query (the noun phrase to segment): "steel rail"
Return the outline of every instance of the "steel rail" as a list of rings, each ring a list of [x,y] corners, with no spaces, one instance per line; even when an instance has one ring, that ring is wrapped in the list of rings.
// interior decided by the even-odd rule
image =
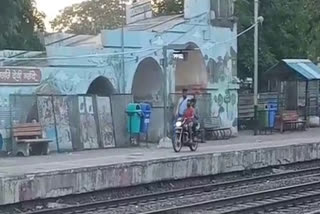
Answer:
[[[183,213],[183,211],[189,211],[193,209],[203,209],[210,210],[214,211],[230,205],[235,206],[240,202],[243,206],[245,203],[249,203],[260,202],[260,204],[256,205],[249,206],[244,208],[236,209],[229,211],[215,211],[220,214],[237,214],[246,213],[244,214],[255,213],[270,208],[275,208],[278,206],[282,206],[290,202],[304,199],[305,200],[309,200],[316,197],[320,197],[320,181],[317,181],[304,184],[285,187],[264,191],[253,193],[246,194],[219,199],[210,200],[201,202],[168,208],[167,208],[146,212],[142,214],[159,214],[168,213],[166,214],[175,213]],[[267,203],[263,203],[263,200],[272,200],[272,197],[277,198],[286,196],[303,191],[305,192],[300,197],[298,196],[294,198],[279,200]],[[310,192],[310,194],[306,193]]]
[[[246,186],[269,181],[272,180],[279,180],[287,178],[301,177],[316,176],[320,176],[320,167],[315,168],[305,169],[301,170],[285,172],[274,174],[244,179],[213,184],[209,184],[190,187],[162,192],[153,193],[141,195],[110,200],[92,202],[51,209],[46,209],[28,212],[30,214],[51,214],[73,212],[71,211],[82,209],[80,210],[84,210],[93,208],[97,207],[105,209],[117,207],[122,207],[133,203],[138,204],[144,201],[154,201],[158,200],[165,199],[172,195],[182,196],[190,196],[204,192],[211,192],[211,191],[228,189],[241,186]]]

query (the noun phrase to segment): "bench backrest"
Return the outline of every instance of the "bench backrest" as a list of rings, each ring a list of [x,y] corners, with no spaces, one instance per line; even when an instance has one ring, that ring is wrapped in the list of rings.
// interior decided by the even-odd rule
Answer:
[[[41,137],[42,135],[42,128],[40,123],[27,123],[23,124],[18,124],[13,126],[13,130],[12,131],[13,137],[21,138],[25,137],[30,138],[34,138]]]
[[[204,118],[203,123],[204,128],[220,128],[221,126],[221,121],[219,117],[210,117],[208,118]]]
[[[281,119],[284,121],[297,121],[299,119],[299,115],[298,115],[297,111],[284,111],[281,115]]]

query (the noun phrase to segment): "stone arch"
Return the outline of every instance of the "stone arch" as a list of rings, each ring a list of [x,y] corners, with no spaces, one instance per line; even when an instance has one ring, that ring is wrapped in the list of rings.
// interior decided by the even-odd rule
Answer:
[[[103,76],[100,76],[98,77],[92,81],[87,91],[87,94],[93,95],[104,96],[110,96],[115,93],[115,90],[113,85],[108,78],[107,78]]]
[[[158,62],[152,57],[149,57],[142,60],[137,67],[133,80],[132,87],[132,93],[134,97],[135,102],[147,102],[158,103],[162,101],[163,83],[163,79],[162,70]]]
[[[191,42],[190,42],[188,43],[187,44],[187,48],[183,51],[188,53],[186,58],[184,59],[176,59],[175,79],[176,85],[176,91],[179,91],[184,88],[191,88],[195,86],[197,86],[206,87],[208,83],[208,77],[205,59],[200,49],[195,43]]]

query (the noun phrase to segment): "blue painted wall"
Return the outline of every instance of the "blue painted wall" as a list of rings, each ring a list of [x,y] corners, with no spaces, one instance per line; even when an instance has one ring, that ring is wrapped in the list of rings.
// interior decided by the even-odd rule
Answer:
[[[123,77],[121,71],[121,55],[119,55],[121,43],[120,39],[121,37],[120,30],[106,30],[101,33],[101,42],[102,46],[78,47],[47,47],[48,62],[49,66],[40,68],[42,72],[42,82],[40,86],[26,86],[22,87],[10,86],[1,86],[0,95],[0,105],[6,105],[9,94],[55,93],[68,94],[85,94],[91,84],[97,77],[102,76],[108,78],[117,92],[126,93],[131,93],[132,83],[138,66],[146,57],[151,57],[159,63],[164,57],[162,53],[162,49],[163,45],[174,44],[194,44],[201,52],[206,72],[206,76],[207,82],[202,84],[212,96],[211,107],[212,114],[220,116],[223,126],[233,127],[233,133],[237,133],[237,111],[238,96],[237,92],[238,86],[236,82],[237,70],[236,64],[237,54],[237,24],[232,22],[231,27],[216,26],[210,25],[210,7],[201,7],[202,3],[209,4],[210,0],[201,0],[201,4],[196,0],[189,0],[185,13],[186,18],[180,17],[176,25],[160,32],[153,32],[149,30],[141,31],[131,31],[125,30],[125,52],[130,52],[125,57],[125,76]],[[173,58],[172,51],[168,51],[169,60],[167,85],[169,94],[176,91],[175,85],[176,81],[175,78],[176,62]],[[61,59],[61,57],[67,57],[67,59]]]

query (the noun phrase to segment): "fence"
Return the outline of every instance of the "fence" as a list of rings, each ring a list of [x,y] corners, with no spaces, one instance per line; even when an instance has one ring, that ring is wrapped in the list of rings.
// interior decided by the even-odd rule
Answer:
[[[122,119],[125,115],[125,106],[121,114],[122,102],[118,107],[119,101],[123,100],[123,96],[103,97],[84,95],[10,95],[10,116],[11,126],[15,123],[24,123],[36,120],[42,124],[46,137],[52,139],[54,143],[51,142],[50,149],[57,152],[92,149],[115,147],[117,140],[122,143],[122,139],[116,139],[120,136],[123,136],[126,130],[118,130],[120,122],[125,123]],[[117,121],[115,127],[114,119],[116,115]],[[119,121],[118,117],[122,118]]]
[[[254,117],[254,109],[253,94],[251,93],[239,93],[239,100],[238,104],[239,116],[239,120],[242,122],[246,120],[251,119]],[[271,92],[267,93],[260,93],[259,96],[258,102],[259,104],[268,103],[268,101],[272,100],[276,100],[278,103],[277,109],[280,111],[288,108],[286,101],[288,98],[282,93],[278,95],[276,92]],[[319,108],[320,104],[319,101],[319,97],[313,94],[308,97],[308,106],[307,112],[305,109],[306,107],[297,106],[297,110],[300,116],[305,116],[305,113],[307,113],[307,116],[319,116]],[[305,97],[301,98],[299,96],[299,100],[302,105],[303,106],[305,106]]]

